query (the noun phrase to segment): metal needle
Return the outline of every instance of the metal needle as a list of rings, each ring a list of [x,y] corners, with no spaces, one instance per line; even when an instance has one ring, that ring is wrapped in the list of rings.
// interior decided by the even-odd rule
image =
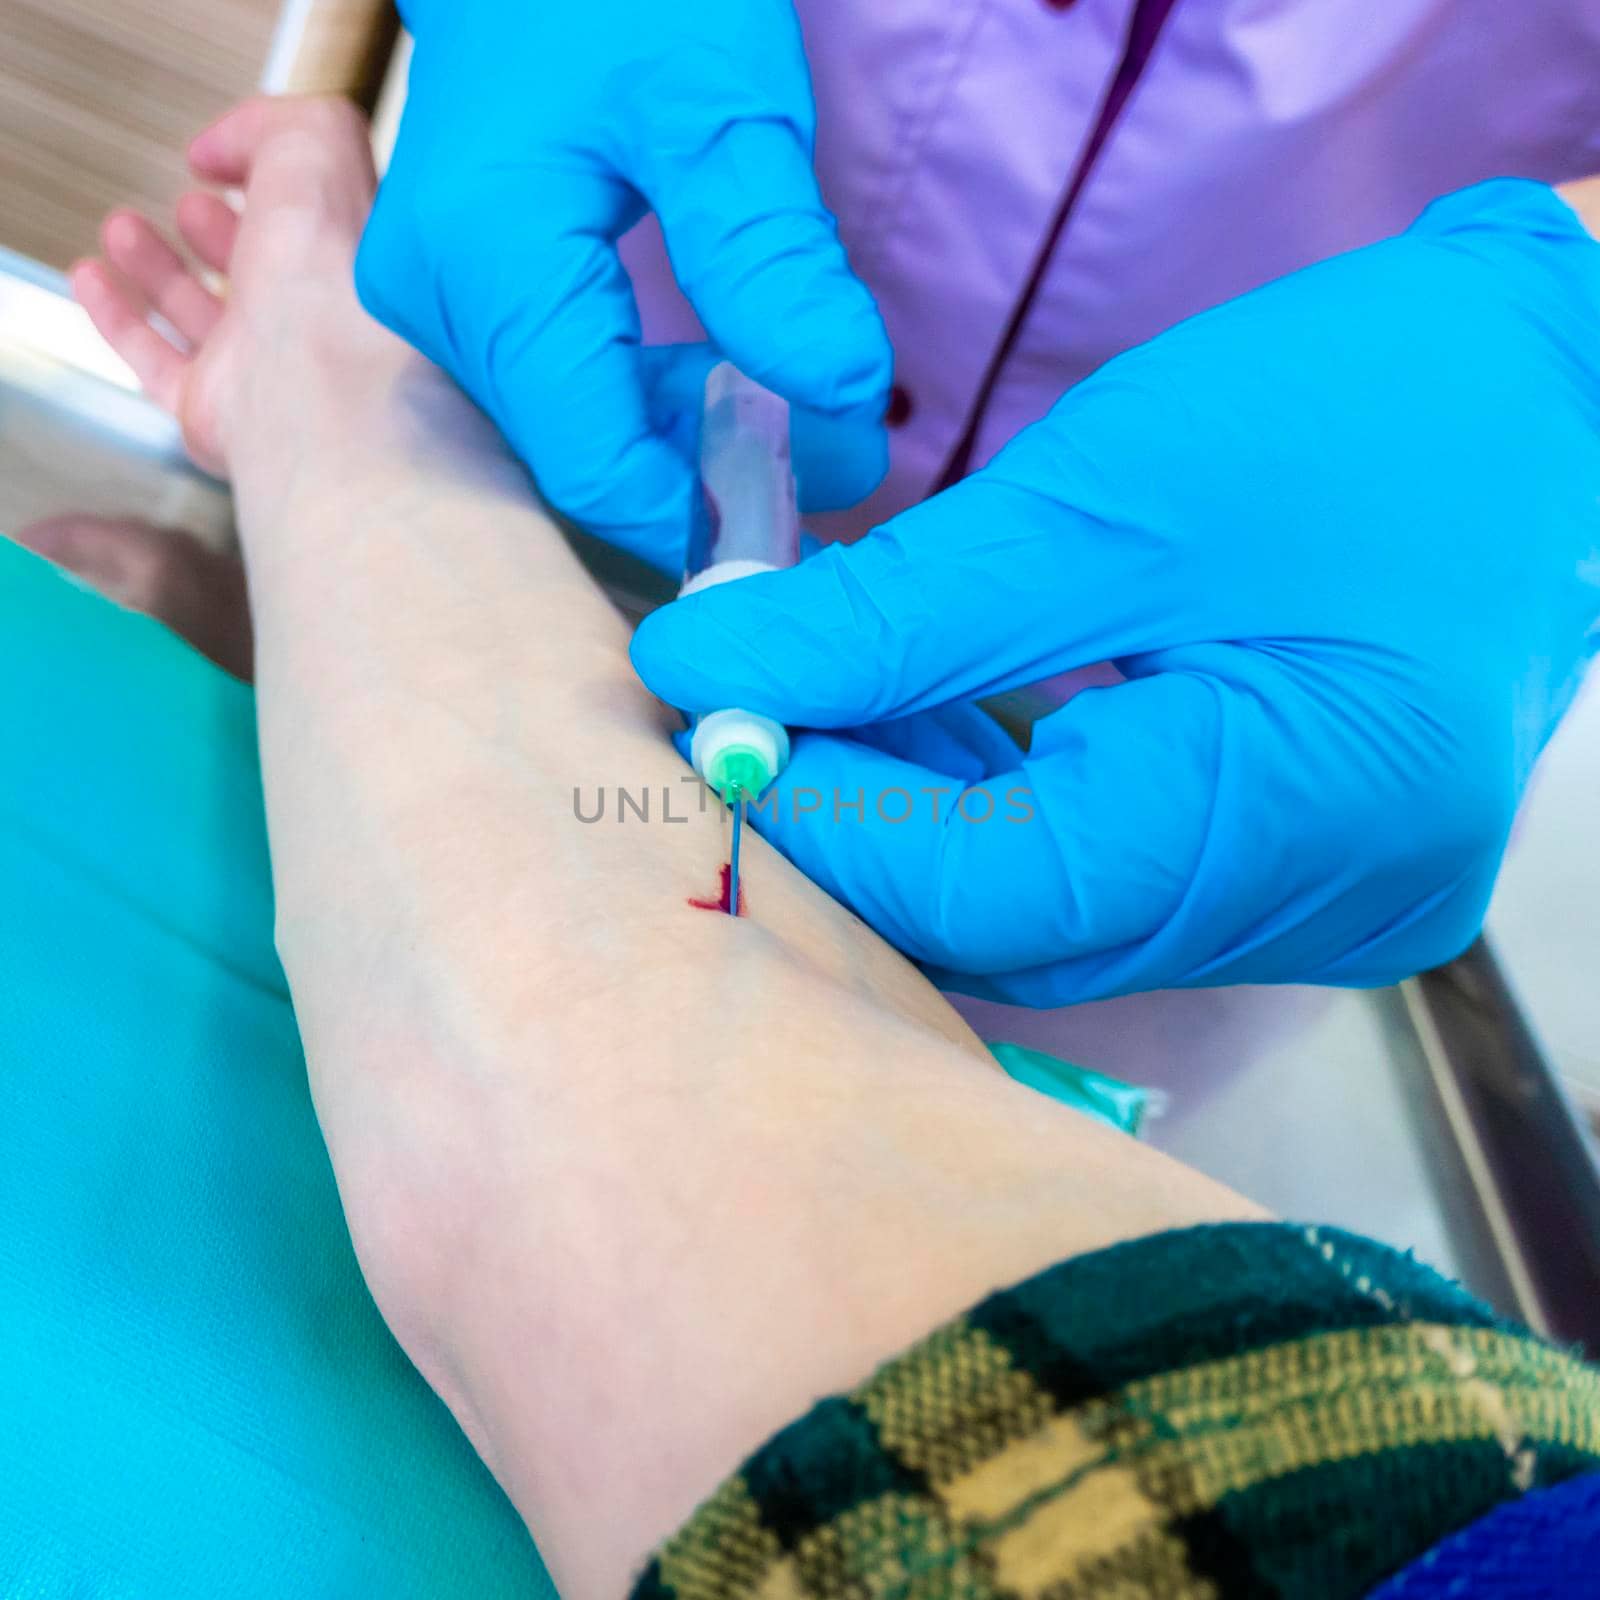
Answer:
[[[739,916],[740,853],[744,812],[744,797],[742,788],[736,786],[729,792],[733,803],[733,815],[729,873],[727,910],[730,915]]]

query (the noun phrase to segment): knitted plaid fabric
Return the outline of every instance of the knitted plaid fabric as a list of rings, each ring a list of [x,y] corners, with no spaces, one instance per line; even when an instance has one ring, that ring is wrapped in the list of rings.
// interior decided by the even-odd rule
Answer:
[[[1264,1596],[1335,1600],[1356,1596],[1500,1502],[1600,1466],[1600,1374],[1513,1326],[1412,1258],[1341,1231],[1279,1224],[1235,1224],[1174,1231],[1069,1260],[988,1299],[890,1362],[852,1393],[826,1400],[755,1453],[656,1555],[634,1589],[635,1600],[942,1600],[1184,1600]]]

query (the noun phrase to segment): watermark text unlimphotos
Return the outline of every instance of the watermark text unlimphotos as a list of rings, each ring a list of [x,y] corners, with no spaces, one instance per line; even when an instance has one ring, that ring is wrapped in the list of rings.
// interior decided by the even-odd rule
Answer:
[[[1022,785],[1000,791],[983,787],[963,788],[956,784],[829,791],[806,785],[786,785],[781,782],[771,785],[759,799],[747,800],[747,814],[774,822],[813,819],[837,825],[873,821],[892,826],[918,820],[938,824],[957,816],[968,824],[1025,824],[1035,817],[1032,790]],[[695,775],[683,775],[676,785],[605,785],[573,787],[573,816],[582,824],[605,822],[681,825],[718,803],[712,791]]]

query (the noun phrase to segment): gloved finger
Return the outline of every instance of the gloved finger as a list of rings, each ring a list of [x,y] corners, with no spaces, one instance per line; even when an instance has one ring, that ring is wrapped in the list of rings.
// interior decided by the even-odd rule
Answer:
[[[488,353],[480,377],[485,403],[553,506],[589,532],[671,573],[681,572],[690,516],[693,475],[684,460],[651,426],[638,367],[638,323],[631,288],[608,240],[580,234],[558,238],[525,256],[516,282],[504,281],[505,265],[487,270],[499,282],[483,287],[481,304],[506,307],[473,343]]]
[[[882,408],[874,404],[836,415],[796,404],[791,411],[791,444],[800,510],[811,514],[846,508],[866,498],[883,480],[889,467],[889,446]]]
[[[1512,811],[1511,799],[1486,765],[1435,739],[1398,760],[1413,713],[1400,702],[1349,701],[1331,694],[1327,673],[1246,645],[1219,644],[1169,652],[1166,667],[1116,687],[1086,691],[1035,726],[1028,770],[1047,816],[1065,800],[1068,826],[1082,828],[1076,852],[1091,868],[1074,879],[1096,937],[1066,939],[1042,960],[996,968],[961,957],[927,963],[935,982],[983,997],[1025,1005],[1053,1005],[1159,987],[1287,981],[1388,983],[1451,958],[1481,926]],[[1145,909],[1133,917],[1104,914],[1121,893]],[[1404,804],[1419,783],[1436,797],[1424,812]],[[1151,870],[1166,874],[1168,891],[1154,889]]]
[[[1254,844],[1265,843],[1269,854],[1280,855],[1285,828],[1239,827],[1237,817],[1224,843],[1213,836],[1203,850],[1211,869],[1199,874],[1179,908],[1154,937],[1004,971],[982,972],[925,961],[925,973],[941,988],[1004,1004],[1048,1008],[1159,988],[1294,982],[1337,986],[1382,987],[1443,964],[1462,952],[1481,929],[1495,878],[1495,856],[1431,879],[1424,858],[1412,858],[1386,879],[1381,869],[1353,873],[1347,864],[1322,864],[1327,876],[1312,884],[1304,874],[1284,873],[1274,894],[1266,872],[1229,872],[1228,852],[1237,865]],[[1384,881],[1394,913],[1376,927],[1362,909],[1374,881]],[[1232,904],[1218,885],[1237,875],[1251,879],[1248,894]]]
[[[788,572],[752,576],[680,599],[649,617],[635,635],[631,656],[642,679],[661,699],[692,712],[732,704],[771,715],[791,726],[854,727],[1038,681],[1060,671],[1204,636],[1205,620],[1190,611],[1201,582],[1156,534],[1119,528],[986,472],[905,513],[851,546],[833,546]],[[1071,468],[1057,463],[1062,492],[1072,493]]]
[[[549,226],[529,236],[519,218],[505,218],[507,238],[484,238],[481,217],[469,244],[454,244],[447,228],[433,230],[441,253],[417,262],[409,281],[378,266],[404,255],[406,219],[398,219],[380,192],[357,259],[357,286],[367,309],[450,371],[499,426],[552,505],[589,532],[669,572],[681,571],[693,476],[684,458],[652,427],[639,364],[639,317],[629,282],[606,229],[562,224],[562,218],[610,215],[616,206],[586,191],[606,180],[580,174],[560,193],[547,180],[539,193],[518,200],[548,219]]]
[[[640,347],[639,356],[640,371],[650,423],[657,436],[669,442],[691,469],[697,469],[700,427],[703,417],[705,383],[710,372],[721,359],[711,344],[702,342]]]
[[[1024,757],[1021,748],[996,720],[976,704],[958,703],[848,731],[843,737],[897,759],[971,785],[1017,769]]]
[[[997,974],[1153,943],[1179,911],[1207,840],[1227,722],[1224,693],[1202,678],[1177,674],[1081,694],[1049,720],[1053,736],[1016,768],[972,787],[844,737],[800,734],[783,777],[748,812],[749,821],[802,870],[920,963],[964,973]]]
[[[873,491],[887,469],[887,438],[876,417],[871,427],[863,427],[857,418],[827,414],[802,405],[791,406],[791,450],[801,511],[814,514],[851,505]],[[723,357],[711,344],[703,343],[642,347],[640,364],[652,426],[692,465],[696,462],[706,379],[710,371]]]
[[[888,338],[872,298],[849,268],[833,219],[823,204],[812,165],[809,137],[788,117],[740,115],[725,121],[697,143],[647,154],[640,177],[643,191],[660,219],[675,274],[716,346],[747,375],[799,405],[851,422],[880,440],[893,366]]]

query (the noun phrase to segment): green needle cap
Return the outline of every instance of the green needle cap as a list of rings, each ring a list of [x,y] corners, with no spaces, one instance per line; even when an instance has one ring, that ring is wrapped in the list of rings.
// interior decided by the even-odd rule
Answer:
[[[731,745],[716,754],[709,766],[708,775],[710,783],[728,805],[732,806],[740,795],[750,799],[758,798],[774,776],[760,753],[749,746]]]

